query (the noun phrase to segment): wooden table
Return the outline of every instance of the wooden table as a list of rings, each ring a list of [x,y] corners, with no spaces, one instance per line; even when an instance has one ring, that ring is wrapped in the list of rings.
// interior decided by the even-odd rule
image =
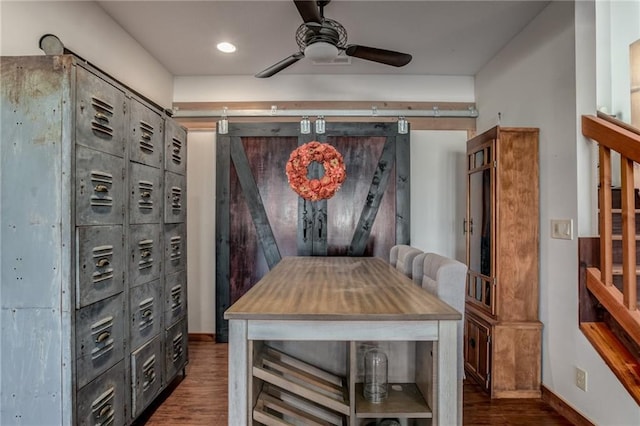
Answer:
[[[380,258],[325,257],[291,257],[283,259],[248,292],[226,311],[224,317],[229,320],[229,426],[252,425],[254,407],[262,380],[254,379],[256,358],[254,343],[264,341],[346,341],[354,348],[354,342],[369,341],[403,341],[416,342],[416,362],[415,385],[424,398],[424,409],[392,410],[392,414],[414,418],[432,418],[432,425],[461,425],[458,394],[456,321],[461,320],[461,315],[448,305],[415,285],[412,281]],[[382,405],[358,409],[356,400],[362,400],[355,391],[357,385],[355,375],[350,373],[345,385],[345,401],[336,407],[347,417],[347,424],[358,425],[365,412],[379,410]],[[355,356],[351,355],[351,369],[355,366]]]

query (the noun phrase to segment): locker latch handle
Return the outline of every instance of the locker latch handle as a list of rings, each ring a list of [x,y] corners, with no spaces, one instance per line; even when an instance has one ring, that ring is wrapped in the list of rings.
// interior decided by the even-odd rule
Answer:
[[[102,258],[104,259],[100,259],[96,264],[97,267],[105,267],[109,265],[110,265],[110,261],[108,259]]]
[[[96,342],[101,343],[108,339],[110,337],[110,333],[108,332],[103,332],[97,337]]]

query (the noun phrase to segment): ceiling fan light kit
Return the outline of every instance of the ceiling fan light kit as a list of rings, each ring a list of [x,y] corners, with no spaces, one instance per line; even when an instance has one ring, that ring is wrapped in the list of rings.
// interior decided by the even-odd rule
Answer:
[[[305,57],[317,62],[327,62],[331,61],[337,57],[339,53],[338,48],[334,45],[326,42],[317,42],[307,46],[304,50],[304,55]]]
[[[407,65],[413,57],[409,54],[388,50],[358,45],[347,45],[347,33],[345,28],[337,21],[324,17],[324,8],[331,0],[312,1],[304,0],[293,0],[303,21],[296,31],[295,36],[299,51],[256,74],[258,78],[270,77],[306,57],[316,63],[331,63],[342,52],[348,57],[354,57],[391,66],[400,67]]]

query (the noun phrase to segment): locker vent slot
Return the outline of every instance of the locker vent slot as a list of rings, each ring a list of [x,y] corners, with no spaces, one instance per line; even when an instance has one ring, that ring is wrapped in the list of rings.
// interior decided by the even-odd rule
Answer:
[[[93,283],[95,284],[114,278],[114,270],[111,263],[114,253],[112,244],[100,246],[94,247],[92,251],[92,256],[95,266],[95,270],[92,276]]]
[[[140,260],[138,263],[138,269],[143,270],[152,267],[154,261],[152,257],[153,245],[153,240],[147,239],[139,242],[138,246],[140,253]]]
[[[143,363],[143,374],[144,378],[143,387],[143,391],[147,391],[150,387],[155,381],[156,377],[155,370],[156,357],[157,356],[153,355]]]
[[[172,361],[175,363],[181,359],[183,352],[183,335],[184,334],[180,333],[174,337],[172,342],[173,344],[173,352]]]
[[[175,186],[171,188],[171,206],[174,211],[178,211],[178,213],[181,209],[181,201],[182,191],[180,187],[175,187]]]
[[[182,141],[174,137],[172,140],[172,151],[171,156],[172,160],[175,164],[179,165],[183,162],[182,161],[181,151],[183,143]]]
[[[94,188],[94,192],[91,196],[90,206],[95,207],[113,207],[113,198],[108,194],[113,184],[113,175],[108,173],[97,171],[91,171],[91,181]]]
[[[114,421],[115,411],[113,407],[115,395],[115,391],[114,387],[111,387],[92,402],[92,413],[96,425],[112,425]]]
[[[144,210],[153,210],[153,202],[151,196],[153,189],[153,183],[148,181],[139,181],[139,188],[140,198],[138,202],[139,209]]]
[[[96,359],[109,354],[114,347],[114,340],[112,336],[113,320],[114,320],[113,316],[108,316],[98,321],[91,326],[91,333],[95,346],[91,353],[92,359]]]
[[[171,249],[170,256],[170,260],[176,262],[174,261],[179,261],[181,257],[181,253],[180,249],[181,245],[181,237],[179,236],[173,236],[170,240],[170,245]]]
[[[105,101],[96,97],[92,97],[92,101],[91,103],[96,112],[92,121],[91,122],[91,127],[93,131],[98,133],[102,136],[112,138],[114,133],[113,128],[109,125],[110,121],[109,118],[113,116],[114,106]]]
[[[152,140],[152,137],[154,133],[154,127],[150,124],[146,122],[141,120],[140,122],[141,138],[139,142],[141,151],[147,154],[151,154],[154,152],[154,148]]]
[[[172,304],[171,306],[171,310],[174,311],[179,310],[181,307],[181,293],[182,287],[181,285],[177,285],[173,287],[172,287],[170,291]]]
[[[153,300],[154,302],[153,296],[149,298],[145,299],[139,303],[140,320],[139,321],[139,330],[142,331],[149,327],[153,326],[154,317],[153,312]]]

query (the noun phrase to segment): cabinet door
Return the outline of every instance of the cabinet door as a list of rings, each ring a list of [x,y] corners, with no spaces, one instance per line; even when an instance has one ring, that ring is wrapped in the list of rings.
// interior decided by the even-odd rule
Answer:
[[[467,238],[467,261],[468,267],[467,300],[490,314],[495,314],[494,302],[495,298],[493,286],[494,282],[494,238],[495,234],[494,219],[494,173],[491,144],[485,144],[470,151],[468,157],[469,164],[468,187],[468,206],[466,226]]]
[[[120,157],[124,157],[125,111],[125,93],[96,75],[81,67],[77,67],[77,89],[76,118],[77,122],[76,133],[76,142],[81,145]]]
[[[162,118],[159,113],[148,107],[134,97],[131,102],[131,123],[129,147],[131,161],[148,165],[157,168],[162,167],[164,138]]]
[[[98,151],[79,146],[76,150],[76,225],[83,225],[120,224],[124,222],[125,191],[124,184],[124,159]]]
[[[477,382],[481,384],[488,390],[490,385],[490,361],[491,327],[477,320],[471,315],[466,315],[465,320],[465,338],[464,345],[465,369]]]
[[[186,130],[173,120],[167,120],[165,126],[165,170],[173,172],[177,174],[186,175],[186,146],[187,134]]]

